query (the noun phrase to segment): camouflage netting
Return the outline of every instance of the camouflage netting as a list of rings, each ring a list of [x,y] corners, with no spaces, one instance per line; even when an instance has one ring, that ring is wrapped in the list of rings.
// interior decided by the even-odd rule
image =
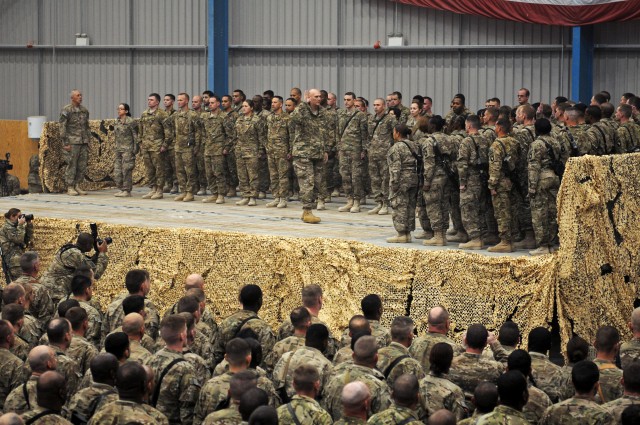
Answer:
[[[431,252],[375,246],[361,242],[315,238],[292,238],[199,230],[140,228],[109,224],[101,225],[101,234],[113,236],[108,270],[98,282],[96,296],[104,307],[124,286],[124,276],[129,269],[137,267],[149,270],[153,278],[151,297],[164,311],[183,294],[182,283],[189,272],[205,275],[208,299],[219,319],[237,308],[237,293],[242,284],[257,283],[264,289],[265,297],[261,315],[275,328],[300,301],[300,289],[311,282],[321,285],[325,292],[325,306],[320,315],[337,334],[359,310],[360,298],[369,293],[379,293],[385,302],[383,322],[388,325],[394,316],[410,312],[422,333],[426,326],[426,313],[430,307],[442,303],[452,314],[453,332],[458,339],[471,323],[482,322],[490,329],[497,329],[508,317],[519,323],[525,337],[533,327],[549,325],[556,313],[560,325],[563,347],[574,332],[591,342],[599,325],[615,325],[628,338],[627,320],[640,291],[638,284],[640,233],[637,223],[640,212],[640,181],[636,178],[640,165],[640,154],[630,154],[611,157],[584,157],[570,161],[558,198],[558,211],[562,249],[556,254],[539,258],[491,257],[451,250]],[[94,189],[112,186],[110,174],[113,162],[113,134],[107,129],[112,121],[92,122],[94,138],[90,147],[89,172],[83,188]],[[61,191],[64,185],[57,123],[46,123],[40,147],[42,180],[49,191]],[[36,244],[46,267],[61,243],[75,238],[77,221],[39,218],[36,230]],[[142,171],[138,160],[133,181],[141,182]],[[80,228],[88,231],[88,223],[82,221]]]

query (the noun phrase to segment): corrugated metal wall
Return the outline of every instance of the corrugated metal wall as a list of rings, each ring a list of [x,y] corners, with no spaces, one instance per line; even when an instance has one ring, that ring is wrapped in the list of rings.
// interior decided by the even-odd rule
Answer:
[[[0,119],[24,119],[28,116],[42,114],[57,120],[61,107],[69,102],[69,93],[74,87],[83,90],[85,104],[94,118],[107,118],[115,116],[117,104],[123,102],[131,104],[133,115],[139,115],[146,106],[147,95],[152,92],[167,93],[185,91],[189,93],[199,93],[206,88],[206,20],[207,0],[54,0],[0,0],[0,88],[6,101],[0,104]],[[75,33],[89,34],[92,46],[88,48],[75,47]],[[32,50],[25,47],[30,40],[36,43]],[[186,46],[179,50],[172,46]]]

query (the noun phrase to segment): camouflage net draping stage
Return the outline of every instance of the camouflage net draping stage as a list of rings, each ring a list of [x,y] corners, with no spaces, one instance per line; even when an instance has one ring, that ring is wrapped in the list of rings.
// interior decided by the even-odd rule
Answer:
[[[426,329],[426,313],[433,305],[442,304],[451,311],[454,334],[458,338],[470,324],[480,322],[495,330],[509,317],[520,325],[524,338],[534,326],[548,326],[556,312],[560,326],[563,349],[573,332],[592,342],[597,326],[608,324],[615,326],[629,338],[627,323],[635,299],[640,293],[638,282],[640,241],[640,182],[637,177],[640,164],[639,153],[607,157],[585,157],[570,160],[558,197],[558,215],[562,248],[558,253],[540,258],[491,257],[458,251],[424,251],[378,246],[360,242],[319,238],[293,238],[191,229],[140,228],[109,224],[100,225],[101,234],[114,237],[108,270],[97,284],[96,296],[105,307],[112,296],[123,290],[125,273],[132,268],[146,268],[153,277],[151,298],[164,311],[183,294],[183,282],[188,273],[202,273],[205,278],[208,299],[219,318],[238,308],[237,296],[239,288],[246,283],[258,283],[265,292],[264,305],[260,313],[274,328],[300,303],[300,289],[311,282],[321,285],[325,292],[325,306],[320,315],[337,334],[359,310],[360,298],[369,293],[378,293],[385,303],[383,322],[389,325],[394,316],[409,313],[417,321],[420,333]],[[113,137],[105,120],[106,134],[102,133],[99,122],[92,122],[92,131],[97,134],[90,147],[89,171],[83,188],[94,189],[112,186],[110,175],[113,164]],[[35,243],[46,267],[61,243],[75,239],[77,221],[38,218]],[[63,184],[57,123],[47,123],[40,143],[41,171],[44,185],[51,191],[62,190]],[[143,180],[140,160],[133,175],[135,183]],[[89,223],[81,222],[79,227],[87,232]]]

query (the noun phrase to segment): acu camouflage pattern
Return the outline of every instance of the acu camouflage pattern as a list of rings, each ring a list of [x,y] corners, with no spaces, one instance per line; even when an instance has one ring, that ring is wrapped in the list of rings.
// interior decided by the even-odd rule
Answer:
[[[423,148],[424,168],[424,186],[429,188],[429,190],[422,191],[426,205],[426,212],[434,232],[440,232],[445,230],[449,227],[450,194],[452,182],[439,158],[436,158],[436,143],[443,157],[448,156],[451,160],[455,160],[455,145],[452,139],[446,134],[439,132],[427,136],[419,142]]]
[[[33,299],[29,306],[29,311],[33,317],[37,319],[41,323],[46,323],[53,317],[54,311],[54,306],[48,291],[44,286],[39,283],[39,280],[30,276],[23,275],[13,281],[13,283],[17,283],[22,284],[27,283],[31,284],[33,291]]]
[[[168,148],[169,143],[169,139],[165,137],[165,128],[164,123],[169,116],[166,112],[160,109],[153,111],[147,109],[142,114],[138,122],[139,138],[143,152],[151,152],[160,153],[162,147]]]
[[[413,358],[419,361],[422,366],[425,373],[429,373],[430,365],[429,358],[431,350],[435,344],[442,342],[449,344],[452,348],[455,356],[464,352],[464,348],[460,345],[445,335],[443,334],[432,332],[427,332],[424,336],[415,338],[409,348],[409,352]]]
[[[6,218],[2,228],[0,228],[0,247],[3,258],[9,268],[12,280],[16,279],[22,275],[22,271],[20,267],[20,257],[25,252],[25,248],[30,245],[33,238],[33,222],[23,224],[13,223]]]
[[[274,197],[287,198],[289,187],[289,175],[290,163],[287,156],[291,154],[291,139],[289,129],[290,115],[284,112],[278,114],[272,113],[266,118],[268,127],[266,151],[270,176],[271,188]]]
[[[418,187],[419,183],[419,179],[417,167],[417,161],[413,154],[420,155],[420,148],[418,144],[410,140],[406,140],[395,142],[388,151],[387,166],[389,174],[389,178],[388,182],[389,186],[388,196],[392,209],[392,220],[396,231],[400,233],[410,232],[415,230],[415,214],[418,192],[422,190]],[[389,342],[391,336],[387,333]]]
[[[592,153],[592,148],[591,141],[587,134],[587,130],[589,126],[586,124],[579,124],[575,126],[567,126],[568,134],[569,138],[572,139],[577,146],[578,150],[578,156],[587,155]]]
[[[614,146],[615,153],[619,154],[633,152],[635,149],[640,148],[640,126],[636,123],[630,121],[620,124],[615,133],[615,148]]]
[[[371,181],[372,194],[370,195],[378,202],[386,202],[389,197],[389,167],[387,159],[389,151],[393,143],[393,130],[397,122],[394,115],[384,112],[381,118],[373,114],[369,120],[368,131],[370,138],[368,153],[368,170]]]
[[[217,364],[214,370],[212,375],[213,377],[223,375],[229,371],[229,365],[228,360],[224,359],[219,363]],[[258,376],[263,377],[269,377],[268,373],[264,369],[259,366],[258,365],[255,369],[251,368],[253,370],[257,373]]]
[[[514,186],[512,181],[505,173],[503,167],[503,160],[508,156],[517,161],[519,146],[517,141],[511,137],[507,136],[505,137],[497,138],[492,144],[489,150],[489,173],[488,188],[497,192],[492,198],[494,213],[497,223],[499,235],[502,240],[511,241],[513,231],[518,229],[513,229],[512,222],[517,216],[514,217],[512,209],[515,209],[516,203]]]
[[[557,140],[552,135],[545,135],[538,138],[530,145],[528,165],[528,189],[532,224],[537,246],[547,246],[555,243],[558,230],[556,200],[560,183],[560,179],[552,169],[552,160],[548,152],[547,144],[550,146],[556,159],[560,158],[561,148]]]
[[[524,417],[532,424],[538,424],[547,408],[553,404],[551,400],[545,392],[533,386],[529,383],[528,388],[529,399],[523,409]]]
[[[89,326],[85,334],[85,339],[98,348],[100,345],[103,323],[102,313],[97,309],[87,302],[83,300],[77,299],[80,305],[80,307],[84,309],[88,317],[88,322]],[[58,317],[57,311],[61,302],[65,301],[69,298],[65,297],[56,307],[55,313],[54,317]],[[75,297],[71,296],[71,298],[76,299]]]
[[[377,345],[379,349],[388,346],[391,342],[391,337],[389,329],[383,326],[379,321],[375,320],[368,320],[370,325],[371,331],[371,335],[376,338]],[[348,327],[343,331],[341,336],[340,345],[342,347],[350,347],[351,343],[351,338]]]
[[[292,154],[294,158],[322,159],[324,155],[331,148],[326,145],[328,140],[326,136],[329,128],[329,119],[327,115],[327,111],[323,108],[319,108],[317,112],[313,112],[309,104],[302,101],[291,114],[291,123],[295,129],[294,133],[295,135],[292,145]]]
[[[13,389],[6,398],[3,408],[4,411],[9,412],[13,412],[19,414],[29,410],[33,407],[37,406],[37,402],[36,385],[39,377],[31,376],[27,382]],[[26,386],[27,400],[24,396],[25,392],[23,387]]]
[[[482,381],[488,381],[496,384],[499,377],[505,370],[505,366],[501,363],[496,361],[485,359],[480,355],[465,352],[453,358],[448,377],[452,382],[460,387],[464,392],[467,400],[471,400],[474,391],[478,383]]]
[[[240,184],[240,190],[244,197],[257,197],[259,189],[259,159],[264,149],[266,141],[266,131],[263,118],[255,114],[248,116],[242,116],[237,119],[235,128],[236,134],[235,149],[235,153],[238,176]]]
[[[342,418],[342,409],[341,396],[342,390],[346,384],[355,381],[361,381],[369,388],[371,396],[370,410],[369,414],[381,412],[389,407],[391,403],[391,397],[389,388],[385,381],[384,377],[378,370],[367,367],[347,362],[340,364],[345,366],[341,371],[336,370],[324,389],[323,406],[331,415],[334,421]]]
[[[611,425],[615,424],[613,417],[607,410],[590,400],[574,397],[551,406],[546,410],[539,424],[542,425]]]
[[[191,363],[195,370],[194,376],[198,383],[198,387],[202,388],[205,384],[211,377],[210,366],[208,362],[204,358],[199,355],[188,350],[183,351],[184,358],[190,363]]]
[[[129,339],[130,345],[129,349],[130,351],[130,355],[128,361],[136,361],[144,365],[148,364],[148,362],[152,356],[152,353],[140,343],[140,341]]]
[[[545,392],[554,403],[561,399],[565,380],[564,376],[560,367],[551,362],[546,355],[536,352],[529,352],[532,362],[532,375],[538,388]]]
[[[138,126],[137,122],[131,117],[125,116],[124,122],[120,119],[116,119],[114,127],[115,141],[114,178],[116,186],[126,191],[131,191],[132,187],[132,173],[135,166],[135,157],[139,149]]]
[[[218,343],[214,348],[214,355],[217,364],[224,358],[226,344],[237,335],[240,330],[248,328],[252,330],[258,335],[259,341],[262,345],[263,353],[267,353],[271,351],[276,341],[272,330],[270,326],[254,312],[249,310],[239,310],[226,318],[220,323]]]
[[[85,337],[74,334],[71,341],[70,345],[65,353],[74,360],[75,360],[79,368],[79,373],[84,374],[89,369],[91,360],[98,354],[96,346],[89,342]]]
[[[634,338],[629,341],[622,344],[620,348],[621,365],[624,370],[631,363],[640,359],[640,338]]]
[[[479,238],[487,229],[485,218],[488,208],[488,194],[486,182],[488,170],[479,170],[478,165],[478,159],[488,162],[489,139],[480,133],[468,135],[460,142],[456,164],[460,186],[465,186],[465,190],[460,192],[460,208],[462,224],[470,239]]]
[[[241,414],[238,409],[238,404],[232,403],[230,407],[225,409],[210,413],[203,422],[203,425],[239,425],[243,423]]]
[[[370,417],[366,424],[371,425],[394,425],[398,424],[415,425],[424,424],[419,418],[417,412],[406,407],[399,406],[393,403],[389,408]]]
[[[342,418],[335,422],[334,421],[334,425],[364,425],[368,422],[365,419],[347,416],[343,416]]]
[[[170,423],[174,424],[185,423],[191,423],[194,417],[194,409],[200,390],[195,374],[195,370],[190,362],[186,361],[182,361],[173,365],[171,369],[166,373],[162,382],[155,408],[166,416]],[[182,353],[176,352],[165,347],[156,353],[151,359],[148,364],[155,372],[156,380],[156,384],[163,370],[173,361],[180,358],[184,359]]]
[[[100,408],[110,403],[118,400],[118,391],[113,387],[105,384],[97,383],[93,383],[89,388],[85,388],[77,392],[68,403],[67,409],[69,413],[68,420],[74,413],[79,417],[84,418],[88,421]]]
[[[610,413],[614,417],[615,423],[620,424],[621,422],[621,415],[624,410],[628,407],[632,405],[640,405],[640,396],[632,395],[623,395],[623,396],[615,400],[605,403],[602,407]],[[7,403],[5,403],[5,411],[6,409]]]
[[[333,359],[333,363],[335,367],[336,366],[340,364],[348,361],[352,361],[353,355],[353,351],[350,346],[346,346],[337,351]]]
[[[530,423],[522,412],[505,405],[497,405],[493,412],[483,416],[477,423],[479,425],[529,425]]]
[[[68,421],[59,414],[52,413],[41,417],[29,423],[33,425],[71,425],[71,422]],[[26,412],[21,415],[22,420],[26,423],[31,420],[35,417],[44,412],[49,410],[39,406],[35,406],[34,408]]]
[[[106,338],[106,335],[114,331],[117,327],[121,326],[125,316],[122,305],[123,300],[131,294],[124,292],[115,298],[107,308],[106,314],[103,319],[103,326],[102,333]],[[157,307],[153,303],[150,299],[145,298],[144,305],[146,316],[144,319],[145,327],[145,334],[155,341],[157,339],[160,319]]]
[[[289,404],[280,406],[277,410],[279,424],[284,425],[295,425],[299,424],[312,425],[328,425],[333,423],[330,415],[320,405],[316,400],[305,396],[294,395]],[[293,411],[292,416],[289,405]],[[293,416],[295,415],[295,420]]]
[[[139,404],[131,401],[121,400],[117,400],[102,407],[91,419],[88,424],[91,425],[99,425],[107,423],[114,424],[124,424],[133,423],[147,425],[170,425],[166,416],[156,409],[146,404]]]
[[[20,337],[24,340],[29,344],[31,348],[38,344],[38,340],[42,334],[44,327],[45,326],[32,316],[29,312],[25,312],[23,325],[17,334]]]
[[[233,148],[233,137],[227,133],[227,115],[219,109],[217,113],[212,113],[204,114],[202,118],[205,136],[204,139],[204,155],[207,183],[207,189],[213,194],[217,194],[226,195],[226,183],[224,171],[225,161],[225,150],[228,154]],[[236,134],[234,129],[232,134]]]
[[[75,106],[73,104],[69,104],[63,107],[59,120],[60,128],[60,135],[63,140],[64,146],[69,145],[88,144],[91,138],[91,134],[89,126],[89,111],[83,105]]]
[[[378,360],[376,368],[385,375],[387,375],[386,381],[390,389],[398,377],[404,374],[409,374],[413,375],[419,380],[423,379],[425,375],[420,363],[411,357],[408,349],[404,346],[396,342],[392,342],[386,347],[378,349]],[[407,356],[394,365],[392,369],[388,369],[396,360],[403,356]]]
[[[449,380],[443,375],[436,375],[431,372],[425,378],[420,381],[420,393],[421,397],[425,402],[429,412],[434,412],[443,408],[449,410],[455,415],[457,420],[459,421],[466,417],[469,411],[468,407],[465,400],[465,395],[461,388]]]
[[[22,361],[26,361],[31,347],[27,341],[19,335],[15,333],[14,345],[10,348],[10,352],[12,353]]]
[[[614,128],[601,120],[591,125],[590,126],[587,131],[587,136],[590,140],[592,148],[592,154],[599,155],[606,155],[614,153],[616,132]]]
[[[276,388],[280,388],[284,387],[289,398],[293,397],[295,393],[293,386],[293,375],[296,368],[302,365],[309,365],[315,367],[319,374],[320,388],[318,392],[318,397],[322,397],[326,386],[333,371],[333,365],[320,351],[312,347],[305,346],[296,350],[284,354],[275,366],[273,373],[273,382]]]
[[[5,400],[11,391],[12,390],[20,385],[23,381],[22,369],[23,363],[22,361],[8,350],[4,348],[0,348],[0,410],[2,410]]]
[[[271,352],[267,354],[264,360],[265,367],[268,372],[272,373],[276,364],[285,353],[297,350],[297,349],[305,346],[305,337],[302,337],[293,335],[275,343],[275,344]]]
[[[598,394],[600,404],[610,402],[623,396],[624,389],[620,381],[623,375],[623,371],[617,367],[614,363],[599,359],[593,359],[594,363],[598,366],[599,372],[599,381],[601,393]]]

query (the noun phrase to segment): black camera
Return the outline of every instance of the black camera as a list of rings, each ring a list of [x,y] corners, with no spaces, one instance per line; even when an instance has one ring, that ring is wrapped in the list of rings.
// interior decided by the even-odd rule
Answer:
[[[21,218],[23,218],[28,222],[32,221],[34,219],[34,215],[32,214],[22,214],[18,217]]]
[[[13,170],[13,166],[10,162],[10,154],[8,151],[5,156],[6,160],[0,160],[0,173],[4,173],[9,170]]]
[[[110,237],[106,237],[103,239],[99,238],[96,240],[98,244],[103,244],[101,243],[106,242],[107,244],[108,245],[112,243],[113,241],[114,240]]]

